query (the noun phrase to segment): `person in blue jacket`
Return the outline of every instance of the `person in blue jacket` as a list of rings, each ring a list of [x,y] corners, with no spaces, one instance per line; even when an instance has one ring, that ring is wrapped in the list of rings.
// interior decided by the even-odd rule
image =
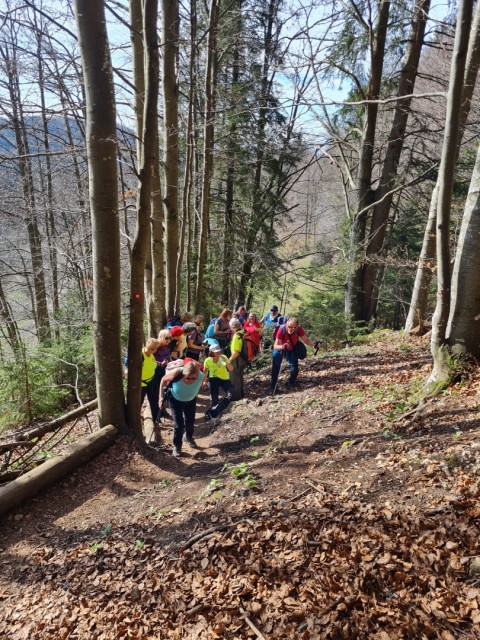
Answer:
[[[198,447],[194,439],[194,427],[197,396],[204,380],[204,375],[197,361],[190,361],[182,366],[174,368],[167,372],[161,380],[159,396],[163,398],[164,387],[168,385],[168,399],[174,423],[173,445],[172,456],[179,457],[182,453],[183,435],[191,448],[197,449]]]

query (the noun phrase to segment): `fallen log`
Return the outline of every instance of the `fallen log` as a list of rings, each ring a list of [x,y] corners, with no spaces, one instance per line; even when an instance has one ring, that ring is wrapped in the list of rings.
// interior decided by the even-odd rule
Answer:
[[[40,425],[29,430],[24,430],[15,434],[15,439],[22,441],[40,437],[59,428],[75,419],[85,415],[97,407],[99,402],[95,399],[73,410],[68,413],[45,424]]]
[[[39,466],[0,488],[0,516],[16,507],[25,500],[33,496],[47,486],[67,475],[86,462],[109,447],[114,441],[118,434],[118,429],[111,424],[96,431],[70,446],[67,451],[44,462]]]

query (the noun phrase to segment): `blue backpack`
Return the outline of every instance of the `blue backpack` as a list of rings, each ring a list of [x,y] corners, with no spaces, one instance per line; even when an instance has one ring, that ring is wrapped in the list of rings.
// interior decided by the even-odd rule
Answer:
[[[205,338],[214,338],[215,334],[215,325],[218,319],[217,317],[211,320],[209,324],[205,333]]]

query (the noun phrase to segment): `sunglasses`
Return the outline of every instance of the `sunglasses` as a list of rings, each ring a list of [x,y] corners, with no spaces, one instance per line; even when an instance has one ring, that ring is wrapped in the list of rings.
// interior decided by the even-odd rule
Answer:
[[[197,378],[197,376],[193,377],[186,377],[185,376],[184,381],[195,381]]]
[[[172,339],[172,337],[171,336],[167,336],[163,339],[167,341],[173,340]]]

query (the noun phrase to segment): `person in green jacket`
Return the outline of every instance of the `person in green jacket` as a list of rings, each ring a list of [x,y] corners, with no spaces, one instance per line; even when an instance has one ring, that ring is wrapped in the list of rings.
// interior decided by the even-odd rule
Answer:
[[[236,318],[232,318],[229,323],[230,328],[233,332],[232,339],[230,345],[230,356],[229,361],[233,368],[230,374],[230,380],[233,386],[232,400],[236,401],[241,399],[245,396],[244,373],[248,363],[246,359],[242,356],[243,340],[243,334],[244,334],[240,320]]]

